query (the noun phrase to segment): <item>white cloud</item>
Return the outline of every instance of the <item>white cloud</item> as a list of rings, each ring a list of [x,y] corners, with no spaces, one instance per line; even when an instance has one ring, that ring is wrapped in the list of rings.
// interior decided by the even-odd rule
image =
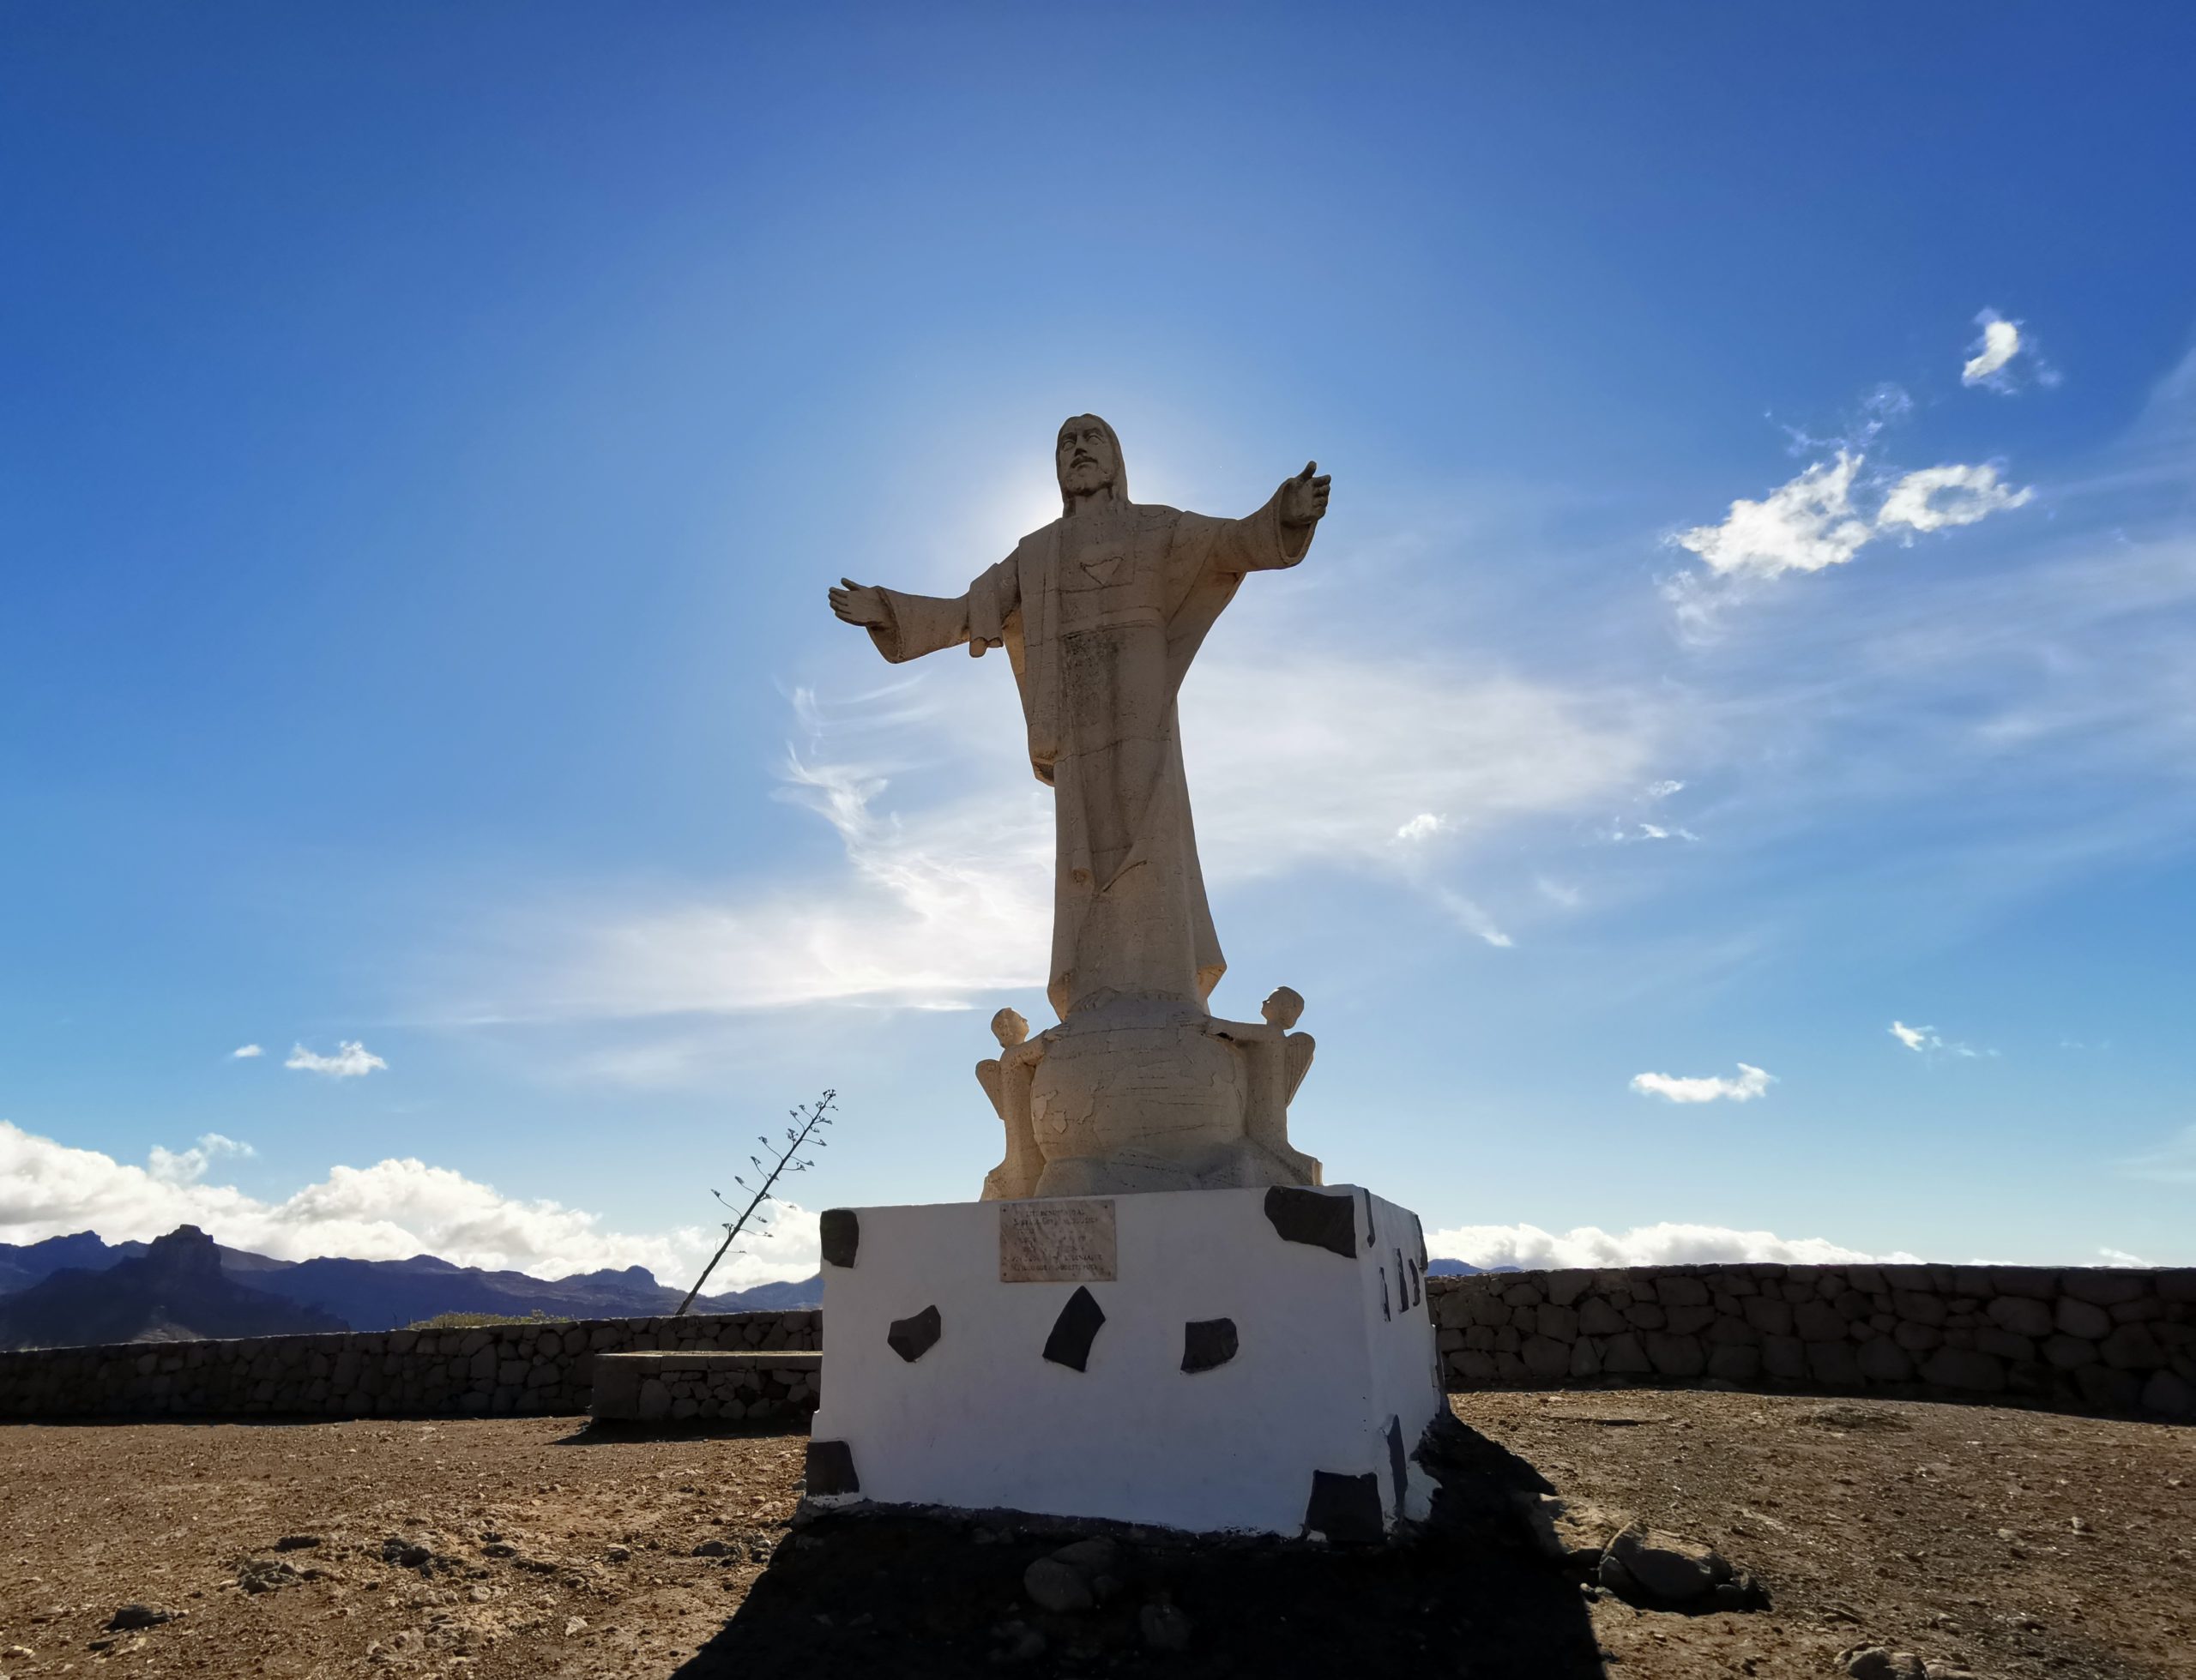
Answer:
[[[1992,513],[2022,507],[2033,497],[2032,486],[2013,490],[2000,482],[1994,465],[1947,465],[1910,473],[1898,480],[1890,491],[1878,515],[1878,529],[1887,532],[1900,527],[1923,533],[1976,523]]]
[[[365,1050],[361,1041],[340,1041],[337,1053],[332,1057],[318,1055],[298,1043],[283,1065],[287,1069],[306,1071],[336,1078],[364,1076],[377,1069],[386,1069],[388,1064],[383,1058]]]
[[[1684,790],[1687,785],[1685,781],[1678,780],[1662,780],[1650,784],[1644,790],[1644,797],[1650,801],[1657,801],[1672,796]]]
[[[1962,383],[1969,386],[1982,385],[2002,388],[1998,378],[2023,346],[2018,324],[1986,309],[1976,319],[1983,332],[1972,348],[1975,353],[1965,362],[1962,372]]]
[[[2096,1253],[2108,1265],[2133,1268],[2149,1268],[2152,1262],[2135,1255],[2109,1247],[2100,1247]]]
[[[257,1153],[250,1144],[233,1140],[216,1132],[202,1134],[192,1148],[174,1153],[155,1144],[149,1152],[148,1172],[164,1183],[180,1186],[198,1183],[215,1159],[228,1156],[250,1158]]]
[[[1766,580],[1793,571],[1813,572],[1846,563],[1877,538],[1974,524],[1993,513],[2023,507],[2033,497],[2033,487],[2011,488],[2001,482],[1994,464],[1947,464],[1909,473],[1895,480],[1873,516],[1863,513],[1853,494],[1863,456],[1841,449],[1831,461],[1817,462],[1761,501],[1737,500],[1722,524],[1693,527],[1669,539],[1701,557],[1716,578],[1738,581]],[[1696,619],[1711,618],[1716,601],[1704,595],[1698,580],[1679,579],[1665,585],[1664,593],[1684,613]]]
[[[1022,729],[1003,671],[952,668],[836,707],[803,691],[793,702],[808,741],[784,760],[779,796],[825,818],[841,840],[840,869],[736,883],[619,906],[614,888],[588,895],[614,906],[591,921],[575,921],[569,896],[510,916],[482,969],[448,987],[471,996],[448,1012],[478,1021],[643,1017],[851,1001],[962,1007],[975,994],[1042,984],[1052,918],[1053,796],[1034,782],[1018,757]],[[1640,783],[1673,704],[1666,696],[1558,687],[1400,657],[1358,659],[1298,651],[1285,662],[1200,663],[1182,705],[1186,756],[1204,872],[1211,888],[1324,865],[1398,878],[1473,937],[1500,948],[1513,939],[1463,882],[1465,840],[1595,806]],[[902,782],[930,804],[895,808]]]
[[[1717,575],[1772,576],[1793,570],[1812,572],[1848,562],[1874,534],[1871,524],[1855,510],[1850,492],[1863,457],[1841,449],[1831,460],[1815,463],[1761,501],[1736,499],[1722,524],[1693,527],[1675,536],[1675,544],[1696,554]]]
[[[1674,1076],[1658,1073],[1641,1073],[1630,1081],[1630,1088],[1640,1093],[1660,1096],[1674,1103],[1695,1104],[1725,1099],[1741,1103],[1764,1097],[1776,1079],[1763,1069],[1741,1062],[1737,1078]]]
[[[1978,1051],[1967,1044],[1946,1039],[1933,1027],[1910,1026],[1895,1019],[1887,1031],[1908,1049],[1924,1054],[1943,1054],[1967,1059],[1997,1056],[1995,1050]]]
[[[256,1058],[264,1056],[263,1047],[256,1043],[250,1043],[239,1046],[230,1053],[232,1059],[244,1059]]]
[[[428,1252],[454,1262],[553,1278],[576,1272],[641,1264],[675,1287],[690,1283],[721,1237],[721,1227],[698,1225],[644,1236],[606,1230],[599,1216],[551,1201],[516,1199],[459,1173],[411,1159],[387,1159],[366,1167],[334,1166],[324,1177],[273,1202],[203,1179],[211,1158],[249,1151],[214,1134],[183,1153],[154,1148],[147,1168],[127,1165],[98,1151],[70,1147],[0,1120],[0,1240],[21,1243],[91,1228],[111,1242],[150,1239],[184,1223],[196,1224],[224,1244],[293,1261],[326,1255],[394,1260]],[[814,1274],[818,1255],[816,1214],[788,1203],[772,1216],[769,1230],[748,1237],[710,1279],[713,1292]]]
[[[1485,1268],[1510,1265],[1527,1269],[1726,1263],[1819,1264],[1877,1261],[1912,1262],[1916,1256],[1903,1252],[1874,1255],[1817,1238],[1787,1239],[1770,1231],[1665,1222],[1614,1233],[1586,1225],[1557,1235],[1529,1225],[1460,1226],[1427,1232],[1427,1253]]]

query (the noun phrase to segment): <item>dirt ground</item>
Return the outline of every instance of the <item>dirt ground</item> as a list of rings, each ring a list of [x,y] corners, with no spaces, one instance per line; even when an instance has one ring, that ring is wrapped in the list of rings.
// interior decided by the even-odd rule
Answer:
[[[793,1525],[805,1437],[781,1433],[604,1436],[575,1419],[0,1427],[0,1676],[468,1676],[493,1680],[1031,1674],[1572,1677],[1837,1676],[1843,1648],[1879,1641],[1988,1677],[2196,1677],[2196,1430],[1999,1408],[1868,1400],[1825,1414],[1821,1400],[1636,1389],[1457,1397],[1463,1443],[1439,1532],[1415,1546],[1364,1552],[1271,1545],[1184,1546],[1131,1536],[1120,1595],[1092,1612],[1053,1617],[1022,1600],[1023,1569],[1065,1538],[991,1524],[864,1516]],[[1535,1488],[1614,1506],[1714,1545],[1767,1587],[1767,1610],[1694,1615],[1638,1611],[1585,1587],[1533,1551],[1508,1496]],[[1186,1652],[1151,1651],[1138,1631],[1141,1609],[1165,1601],[1189,1617]],[[132,1600],[184,1614],[147,1629],[109,1630],[116,1610]]]

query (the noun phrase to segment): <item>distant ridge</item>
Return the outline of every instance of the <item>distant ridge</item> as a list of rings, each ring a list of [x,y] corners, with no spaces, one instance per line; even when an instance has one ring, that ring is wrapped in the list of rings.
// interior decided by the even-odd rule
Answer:
[[[395,1262],[326,1258],[292,1262],[217,1244],[187,1225],[152,1245],[136,1242],[109,1244],[89,1231],[26,1245],[0,1244],[0,1327],[26,1294],[67,1274],[81,1279],[65,1292],[72,1312],[86,1322],[128,1322],[135,1274],[116,1275],[118,1268],[188,1231],[215,1260],[219,1274],[232,1286],[330,1321],[313,1328],[390,1330],[449,1312],[561,1317],[613,1317],[661,1315],[675,1312],[685,1292],[661,1284],[646,1268],[606,1268],[548,1281],[514,1271],[486,1271],[424,1255]],[[821,1304],[821,1273],[806,1280],[775,1282],[697,1299],[693,1310],[705,1312],[797,1309]],[[46,1306],[33,1304],[40,1346],[148,1338],[75,1333]],[[171,1319],[165,1335],[278,1334],[277,1330],[218,1331]],[[101,1304],[112,1294],[112,1311]]]
[[[33,1347],[342,1331],[349,1327],[335,1316],[245,1286],[227,1276],[215,1243],[196,1226],[184,1225],[143,1247],[142,1254],[122,1257],[99,1269],[64,1268],[0,1300],[0,1347]]]

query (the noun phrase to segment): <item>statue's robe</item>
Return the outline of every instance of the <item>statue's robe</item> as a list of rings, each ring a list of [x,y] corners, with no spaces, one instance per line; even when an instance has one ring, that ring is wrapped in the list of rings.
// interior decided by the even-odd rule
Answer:
[[[881,589],[891,621],[869,631],[884,658],[899,662],[967,641],[973,656],[1004,646],[1023,701],[1032,768],[1056,793],[1055,909],[1048,996],[1061,1016],[1119,997],[1180,1003],[1202,1009],[1225,970],[1199,867],[1178,731],[1176,695],[1202,641],[1248,571],[1294,566],[1308,551],[1312,527],[1285,528],[1279,521],[1279,492],[1254,515],[1222,521],[1160,505],[1130,504],[1057,520],[1029,535],[958,598],[934,598]]]

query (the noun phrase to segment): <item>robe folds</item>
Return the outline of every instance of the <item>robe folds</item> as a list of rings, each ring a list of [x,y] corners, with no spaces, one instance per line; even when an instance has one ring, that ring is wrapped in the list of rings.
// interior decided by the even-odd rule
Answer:
[[[957,598],[935,598],[881,588],[891,621],[869,631],[883,656],[896,663],[966,642],[974,656],[1004,647],[1018,686],[1032,770],[1055,791],[1056,807],[1054,924],[1047,995],[1061,1017],[1120,997],[1182,1003],[1202,1010],[1225,969],[1198,863],[1178,729],[1176,695],[1198,647],[1248,571],[1294,566],[1308,550],[1312,527],[1283,527],[1276,496],[1254,515],[1227,521],[1157,505],[1131,503],[1079,531],[1065,515],[1028,536]]]

